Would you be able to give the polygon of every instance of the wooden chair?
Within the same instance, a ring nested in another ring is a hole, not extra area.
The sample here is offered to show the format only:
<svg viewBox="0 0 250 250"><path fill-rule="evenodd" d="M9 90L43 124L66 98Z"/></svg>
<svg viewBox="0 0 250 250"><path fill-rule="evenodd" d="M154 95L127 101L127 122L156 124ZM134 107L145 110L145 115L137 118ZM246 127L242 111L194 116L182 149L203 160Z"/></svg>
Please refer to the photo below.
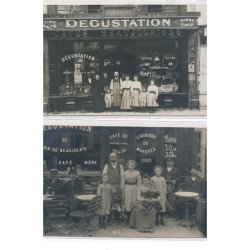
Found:
<svg viewBox="0 0 250 250"><path fill-rule="evenodd" d="M193 93L195 94L191 95L190 102L190 109L192 110L193 108L196 109L200 110L200 103L199 96L199 92L196 92L198 93Z"/></svg>
<svg viewBox="0 0 250 250"><path fill-rule="evenodd" d="M80 210L74 211L69 214L71 218L77 222L79 229L80 229L85 232L94 231L94 230L98 230L99 218L97 211L100 206L101 198L101 196L96 196L91 200L89 201L85 210Z"/></svg>
<svg viewBox="0 0 250 250"><path fill-rule="evenodd" d="M74 114L76 109L75 105L76 103L74 99L68 99L66 103L66 112L69 113L70 111L74 111Z"/></svg>
<svg viewBox="0 0 250 250"><path fill-rule="evenodd" d="M65 196L59 195L52 195L44 199L44 218L46 231L50 231L52 228L51 224L51 220L54 218L67 218L69 210L69 205Z"/></svg>
<svg viewBox="0 0 250 250"><path fill-rule="evenodd" d="M171 95L166 95L163 100L164 110L165 112L165 109L169 108L169 109L173 110L173 105L174 101Z"/></svg>
<svg viewBox="0 0 250 250"><path fill-rule="evenodd" d="M191 111L192 109L196 109L200 110L200 103L199 99L195 98L191 99L190 100L190 107Z"/></svg>

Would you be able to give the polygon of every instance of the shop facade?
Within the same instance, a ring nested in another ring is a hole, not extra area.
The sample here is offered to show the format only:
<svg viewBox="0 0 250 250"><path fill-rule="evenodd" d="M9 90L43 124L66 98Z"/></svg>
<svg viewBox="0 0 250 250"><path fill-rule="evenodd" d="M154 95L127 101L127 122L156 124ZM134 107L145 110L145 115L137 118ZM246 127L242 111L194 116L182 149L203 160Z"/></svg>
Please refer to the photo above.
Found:
<svg viewBox="0 0 250 250"><path fill-rule="evenodd" d="M44 126L44 175L48 177L50 169L58 169L60 176L70 176L75 174L95 180L97 185L104 166L109 160L109 156L111 152L115 152L118 157L118 162L122 164L125 170L127 161L132 159L136 161L137 167L141 174L146 173L151 176L154 175L154 169L155 165L159 165L163 167L163 176L165 175L167 159L173 159L182 176L187 176L192 165L199 166L203 176L206 177L206 129L188 128L164 128L108 127L60 126Z"/></svg>
<svg viewBox="0 0 250 250"><path fill-rule="evenodd" d="M160 107L164 107L164 99L169 93L169 86L175 86L175 90L170 94L176 108L199 108L199 92L198 71L199 60L198 55L198 27L197 20L200 14L199 12L188 12L186 6L177 6L171 5L161 6L160 12L157 8L149 10L145 5L139 6L101 6L96 13L93 8L69 6L69 10L59 11L57 6L47 6L47 14L44 14L44 105L45 112L65 111L67 102L74 101L76 110L93 110L93 99L90 90L91 84L95 75L99 73L105 86L109 86L114 73L117 70L122 78L125 74L138 75L143 87L147 88L150 78L154 80L159 89L158 103ZM102 78L104 73L108 74L106 79Z"/></svg>

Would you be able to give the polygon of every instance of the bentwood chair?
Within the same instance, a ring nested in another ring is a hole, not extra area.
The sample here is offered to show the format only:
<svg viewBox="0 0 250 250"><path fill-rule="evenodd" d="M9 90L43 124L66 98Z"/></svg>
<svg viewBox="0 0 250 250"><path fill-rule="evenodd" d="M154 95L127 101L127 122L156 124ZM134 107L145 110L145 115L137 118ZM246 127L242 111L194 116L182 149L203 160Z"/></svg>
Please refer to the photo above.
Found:
<svg viewBox="0 0 250 250"><path fill-rule="evenodd" d="M80 210L74 211L69 214L72 219L73 220L78 224L78 228L82 230L84 232L86 232L98 230L99 218L97 212L100 206L101 198L101 196L96 196L89 201L87 205L85 210Z"/></svg>
<svg viewBox="0 0 250 250"><path fill-rule="evenodd" d="M174 101L171 94L167 94L167 96L166 94L163 100L164 110L169 108L169 109L173 110L173 105Z"/></svg>
<svg viewBox="0 0 250 250"><path fill-rule="evenodd" d="M51 220L54 218L65 218L65 220L68 216L69 209L69 205L65 196L59 195L51 195L45 199L44 200L44 219L46 231L50 231L52 229L52 225Z"/></svg>
<svg viewBox="0 0 250 250"><path fill-rule="evenodd" d="M75 104L76 106L76 103L74 99L68 99L66 103L66 111L68 114L71 110L72 111L75 113L76 109Z"/></svg>

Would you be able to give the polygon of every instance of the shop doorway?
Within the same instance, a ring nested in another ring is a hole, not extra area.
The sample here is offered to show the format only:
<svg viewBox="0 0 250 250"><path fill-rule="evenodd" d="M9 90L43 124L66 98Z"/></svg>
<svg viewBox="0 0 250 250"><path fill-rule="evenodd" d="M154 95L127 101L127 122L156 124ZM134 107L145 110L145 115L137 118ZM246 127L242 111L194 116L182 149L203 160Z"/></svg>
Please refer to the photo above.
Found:
<svg viewBox="0 0 250 250"><path fill-rule="evenodd" d="M135 54L134 54L119 50L115 50L108 53L103 56L103 72L107 72L111 79L115 71L118 71L120 75L123 79L125 74L129 74L131 80L136 71L136 67L138 59L137 58Z"/></svg>

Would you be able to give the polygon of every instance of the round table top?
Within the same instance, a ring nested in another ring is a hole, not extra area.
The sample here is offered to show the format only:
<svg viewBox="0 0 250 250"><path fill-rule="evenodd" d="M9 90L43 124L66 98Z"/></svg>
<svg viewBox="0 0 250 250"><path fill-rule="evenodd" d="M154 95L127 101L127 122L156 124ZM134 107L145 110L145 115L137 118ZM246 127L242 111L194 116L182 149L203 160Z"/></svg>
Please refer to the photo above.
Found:
<svg viewBox="0 0 250 250"><path fill-rule="evenodd" d="M88 194L85 194L81 195L75 196L77 197L75 198L81 201L89 201L93 199L93 198L97 196L98 195Z"/></svg>
<svg viewBox="0 0 250 250"><path fill-rule="evenodd" d="M199 194L195 192L181 191L177 192L175 192L175 195L182 198L194 198L198 196L199 196Z"/></svg>

